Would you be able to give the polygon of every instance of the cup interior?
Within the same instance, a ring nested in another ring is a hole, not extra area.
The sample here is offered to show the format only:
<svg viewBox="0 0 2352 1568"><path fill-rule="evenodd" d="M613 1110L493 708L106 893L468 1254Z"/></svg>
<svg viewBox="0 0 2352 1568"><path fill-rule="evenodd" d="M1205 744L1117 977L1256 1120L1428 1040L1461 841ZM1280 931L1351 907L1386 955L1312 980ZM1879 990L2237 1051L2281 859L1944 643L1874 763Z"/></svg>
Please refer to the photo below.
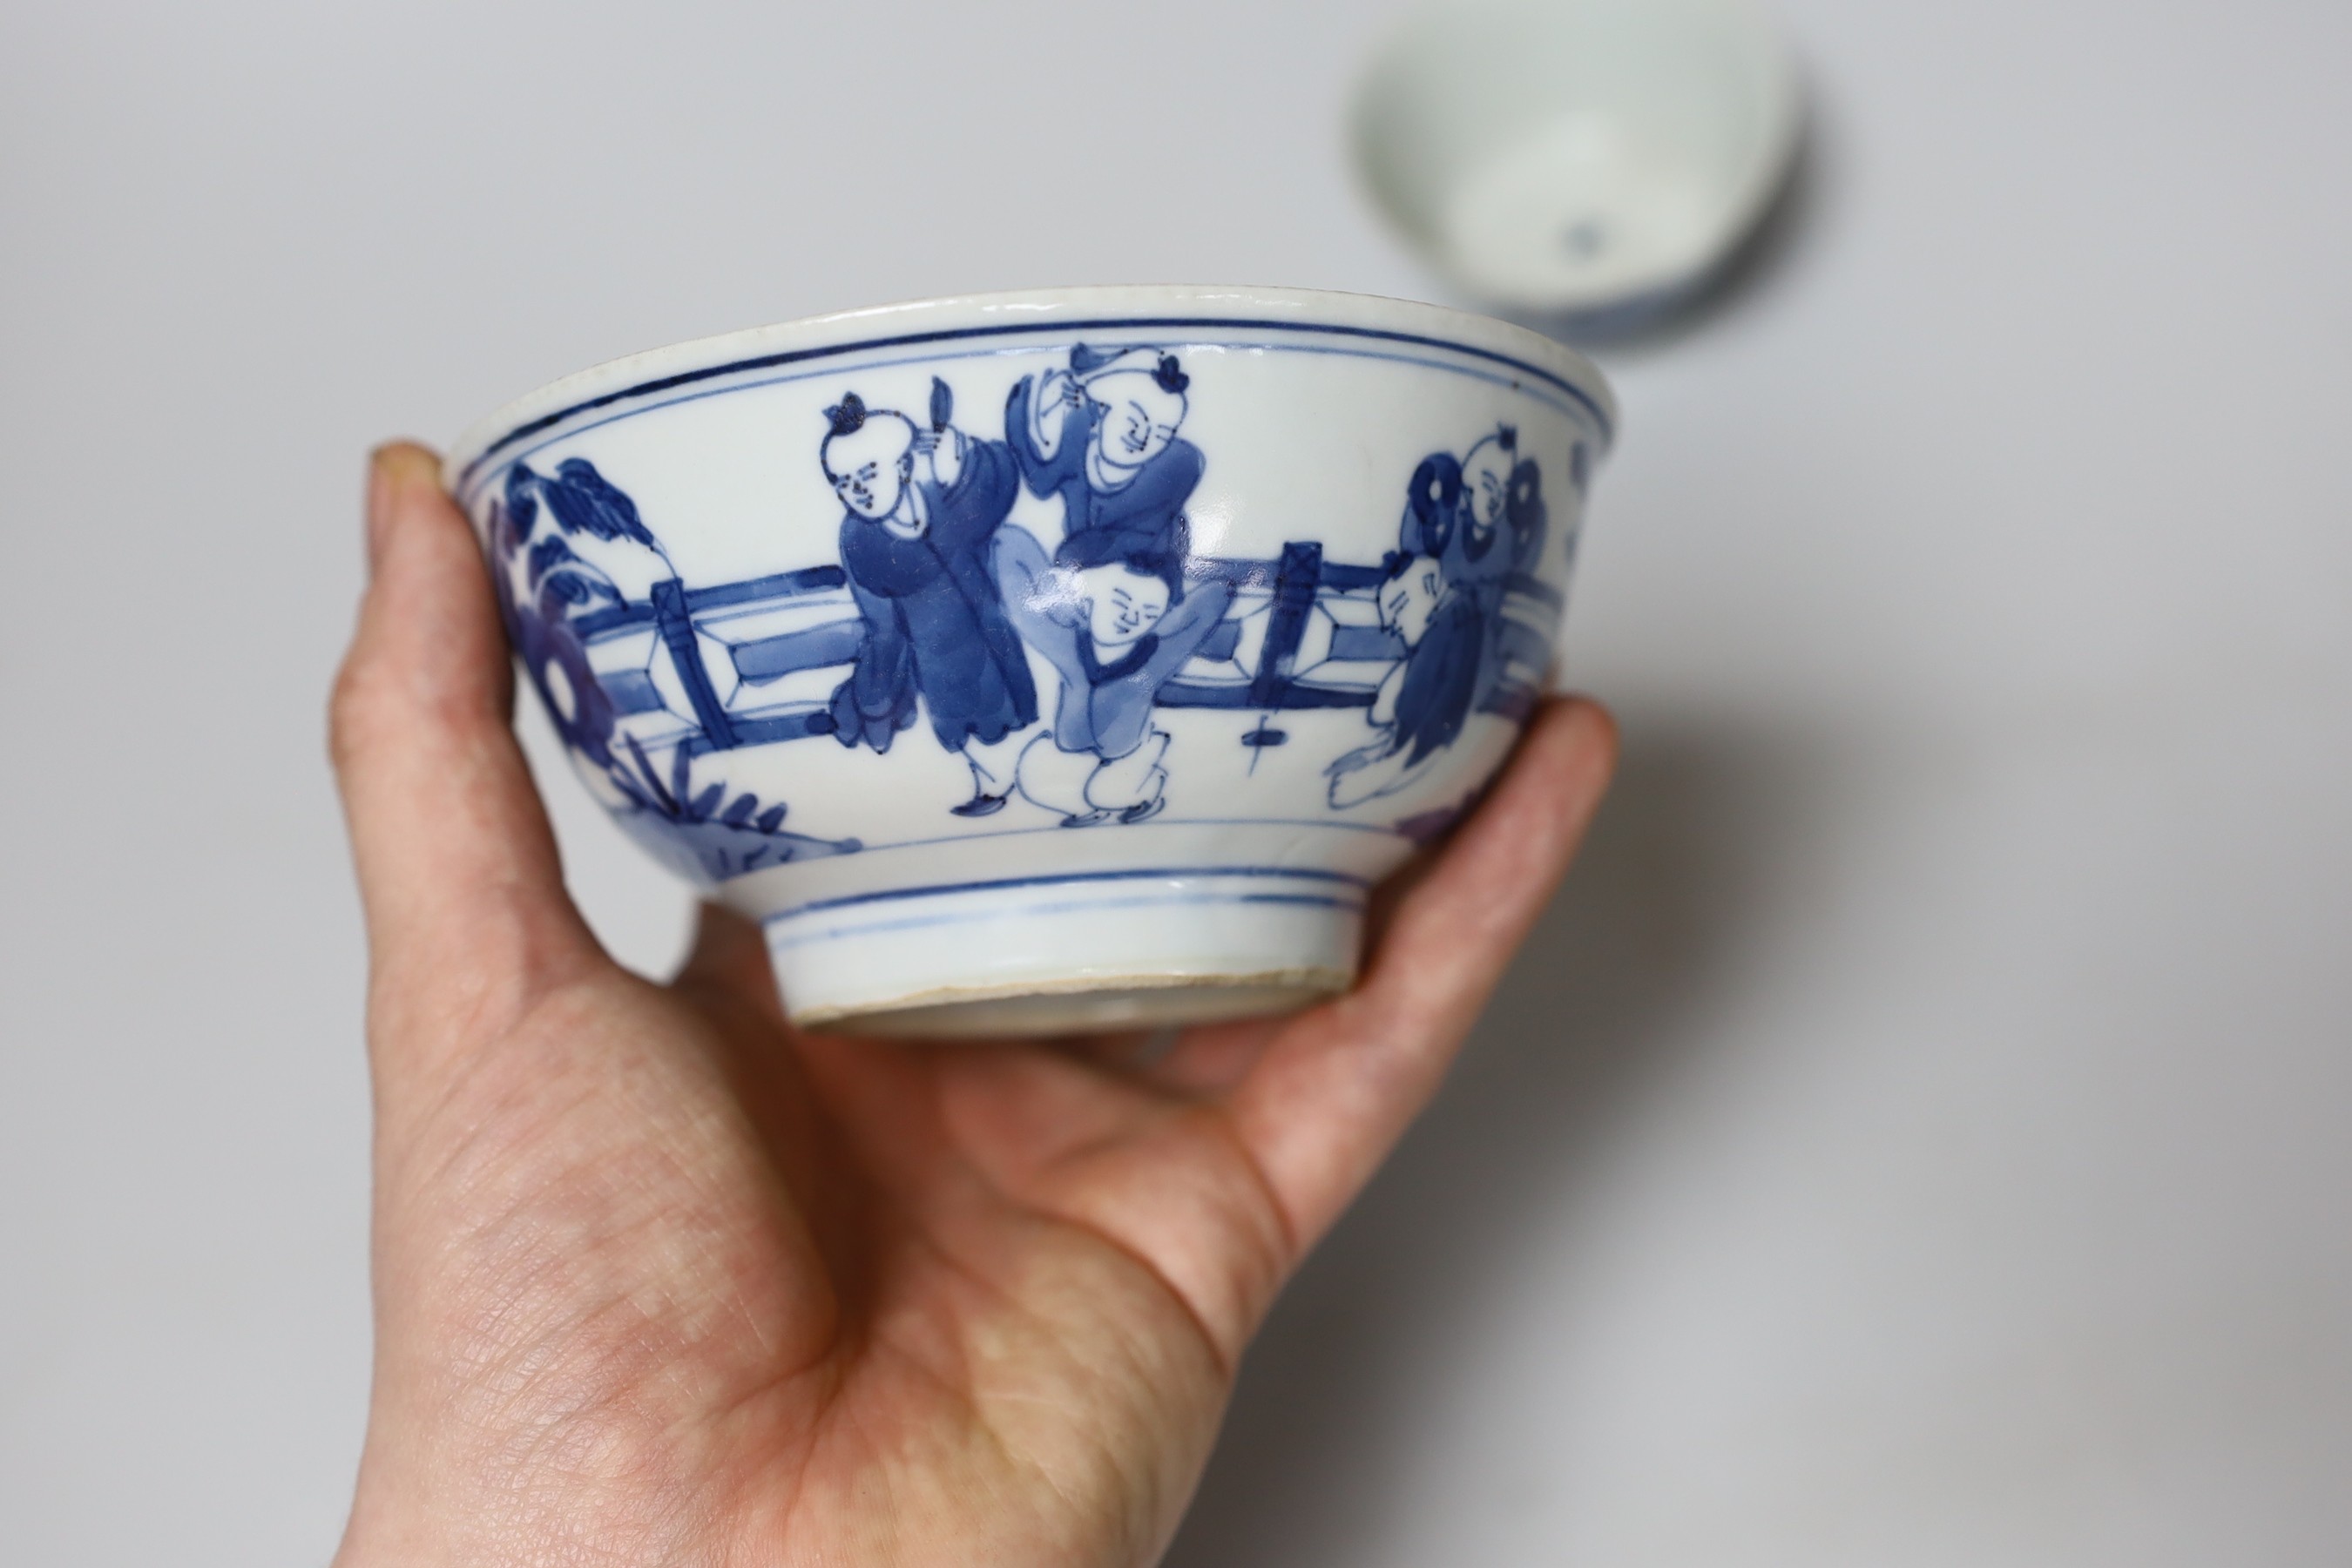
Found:
<svg viewBox="0 0 2352 1568"><path fill-rule="evenodd" d="M1363 181L1385 215L1436 267L1479 297L1518 310L1574 312L1614 307L1691 281L1732 248L1769 202L1793 153L1798 115L1794 73L1776 30L1747 0L1492 0L1434 9L1408 23L1376 57L1360 83L1354 115L1355 153Z"/></svg>

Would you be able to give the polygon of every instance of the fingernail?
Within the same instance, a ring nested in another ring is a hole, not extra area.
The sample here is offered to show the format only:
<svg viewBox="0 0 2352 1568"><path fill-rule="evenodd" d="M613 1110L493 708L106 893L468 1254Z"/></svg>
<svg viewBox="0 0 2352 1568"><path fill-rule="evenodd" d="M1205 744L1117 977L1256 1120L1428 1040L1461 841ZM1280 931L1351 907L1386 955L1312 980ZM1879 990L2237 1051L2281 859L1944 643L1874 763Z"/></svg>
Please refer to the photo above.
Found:
<svg viewBox="0 0 2352 1568"><path fill-rule="evenodd" d="M377 447L371 457L367 526L367 543L371 575L380 568L402 510L415 504L414 489L437 493L439 486L439 460L433 452L410 441L394 441Z"/></svg>
<svg viewBox="0 0 2352 1568"><path fill-rule="evenodd" d="M379 447L371 453L365 508L365 538L367 572L372 580L381 561L384 540L388 533L395 490L394 479L388 447Z"/></svg>

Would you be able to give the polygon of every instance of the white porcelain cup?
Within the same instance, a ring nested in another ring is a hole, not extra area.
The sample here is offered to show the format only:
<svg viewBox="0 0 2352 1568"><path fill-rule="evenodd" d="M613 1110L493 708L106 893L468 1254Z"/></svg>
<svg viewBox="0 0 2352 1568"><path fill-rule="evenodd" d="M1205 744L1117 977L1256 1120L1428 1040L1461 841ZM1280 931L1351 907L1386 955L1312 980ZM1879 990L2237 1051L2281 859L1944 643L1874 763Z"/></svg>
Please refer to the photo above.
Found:
<svg viewBox="0 0 2352 1568"><path fill-rule="evenodd" d="M1353 112L1357 168L1380 208L1435 268L1474 297L1516 311L1552 318L1618 317L1664 308L1700 287L1756 225L1785 183L1800 141L1801 100L1791 56L1777 27L1754 0L1447 0L1414 13L1377 51L1358 82Z"/></svg>
<svg viewBox="0 0 2352 1568"><path fill-rule="evenodd" d="M1423 304L1285 289L1076 288L923 301L766 327L629 357L557 382L500 411L457 443L445 477L484 539L511 641L589 788L649 852L764 928L784 1003L799 1024L908 1037L1051 1033L1213 1019L1291 1009L1350 984L1370 889L1474 802L1548 683L1588 485L1616 417L1602 378L1577 354L1529 331Z"/></svg>

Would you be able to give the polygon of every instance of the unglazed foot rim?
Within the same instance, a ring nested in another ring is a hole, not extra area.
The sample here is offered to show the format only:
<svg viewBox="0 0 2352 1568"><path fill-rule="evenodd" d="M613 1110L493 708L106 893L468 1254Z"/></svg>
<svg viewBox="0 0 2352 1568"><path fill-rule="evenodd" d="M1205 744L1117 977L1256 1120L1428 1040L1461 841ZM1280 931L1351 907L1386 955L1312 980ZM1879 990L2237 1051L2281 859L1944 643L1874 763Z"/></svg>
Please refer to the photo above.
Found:
<svg viewBox="0 0 2352 1568"><path fill-rule="evenodd" d="M1217 1022L1294 1013L1349 990L1354 976L1340 970L1294 969L1248 974L1128 974L1092 976L1055 983L1027 982L990 987L947 987L867 1006L828 1007L793 1013L795 1026L851 1035L908 1038L966 1039L1014 1037L1049 1037Z"/></svg>

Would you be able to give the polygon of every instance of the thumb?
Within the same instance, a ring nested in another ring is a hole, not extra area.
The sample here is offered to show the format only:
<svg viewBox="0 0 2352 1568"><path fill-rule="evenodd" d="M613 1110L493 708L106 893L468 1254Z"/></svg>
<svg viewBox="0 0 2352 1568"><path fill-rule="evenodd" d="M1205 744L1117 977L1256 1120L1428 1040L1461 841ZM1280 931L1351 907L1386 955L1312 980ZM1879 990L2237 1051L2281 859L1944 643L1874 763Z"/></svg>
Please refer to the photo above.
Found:
<svg viewBox="0 0 2352 1568"><path fill-rule="evenodd" d="M435 454L405 442L381 448L371 460L368 524L372 578L331 702L331 736L367 922L371 953L371 1041L380 1089L421 1074L433 1079L462 1044L510 1025L535 998L602 958L564 890L552 832L511 728L512 673L482 552L467 522L441 488Z"/></svg>

